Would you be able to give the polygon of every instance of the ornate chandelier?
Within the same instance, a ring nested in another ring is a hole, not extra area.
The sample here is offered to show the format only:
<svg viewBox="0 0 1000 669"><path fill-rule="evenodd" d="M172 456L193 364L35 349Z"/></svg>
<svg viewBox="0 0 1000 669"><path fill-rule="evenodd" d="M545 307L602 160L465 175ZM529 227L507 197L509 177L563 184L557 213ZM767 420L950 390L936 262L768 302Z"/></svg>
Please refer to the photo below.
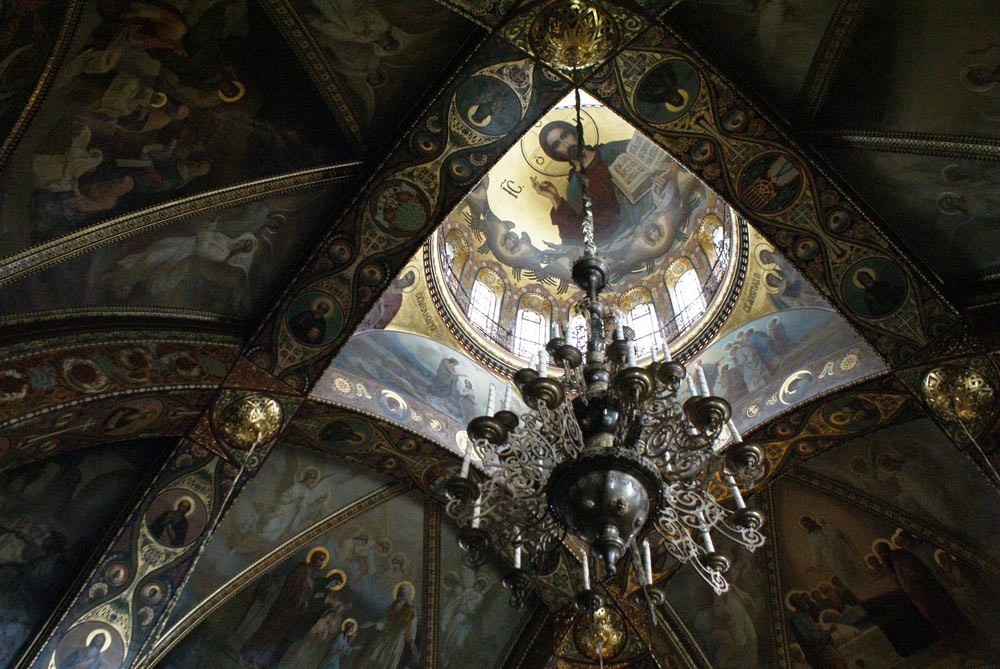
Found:
<svg viewBox="0 0 1000 669"><path fill-rule="evenodd" d="M757 446L743 442L732 420L729 402L710 393L704 371L699 365L693 379L682 364L672 359L666 343L647 366L637 364L632 331L600 299L608 277L608 264L597 254L585 166L581 160L584 145L578 88L576 98L577 163L583 194L583 255L573 264L572 277L585 296L569 309L586 317L586 344L581 351L553 326L553 337L539 354L537 368L519 369L512 380L530 411L520 416L509 410L509 384L500 411L491 387L485 415L473 419L468 426L469 443L460 474L449 481L447 512L460 523L459 540L471 565L482 564L491 548L512 555L514 568L504 582L512 590L511 605L520 606L535 577L553 573L564 548L579 552L582 586L576 603L592 612L604 605L592 586L592 576L607 578L619 572L623 561L631 566L650 604L662 599L663 593L654 587L650 541L658 542L678 561L691 564L718 594L728 590L728 559L714 547L714 532L752 551L764 544L763 515L745 505L741 493L763 474L764 452ZM678 394L686 378L690 396L682 403ZM563 372L558 376L549 376L549 359ZM473 456L481 462L479 472L470 467ZM727 426L732 440L721 438Z"/></svg>

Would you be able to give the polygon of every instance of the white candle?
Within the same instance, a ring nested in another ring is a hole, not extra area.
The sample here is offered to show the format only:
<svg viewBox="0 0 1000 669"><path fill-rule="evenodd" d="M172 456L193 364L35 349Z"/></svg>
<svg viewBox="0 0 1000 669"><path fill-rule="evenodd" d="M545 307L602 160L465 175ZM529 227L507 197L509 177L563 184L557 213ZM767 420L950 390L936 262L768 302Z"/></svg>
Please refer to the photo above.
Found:
<svg viewBox="0 0 1000 669"><path fill-rule="evenodd" d="M510 405L511 388L512 386L511 382L507 382L503 399L502 404L502 410L508 410Z"/></svg>
<svg viewBox="0 0 1000 669"><path fill-rule="evenodd" d="M707 397L711 395L703 366L699 363L696 370L700 392L703 396Z"/></svg>
<svg viewBox="0 0 1000 669"><path fill-rule="evenodd" d="M571 340L572 336L571 319L567 319L565 326L565 334L567 341Z"/></svg>
<svg viewBox="0 0 1000 669"><path fill-rule="evenodd" d="M515 569L521 569L522 565L522 557L521 536L519 531L516 536L514 550L514 565Z"/></svg>
<svg viewBox="0 0 1000 669"><path fill-rule="evenodd" d="M746 505L735 479L732 475L728 475L727 480L737 508L742 509L746 508Z"/></svg>
<svg viewBox="0 0 1000 669"><path fill-rule="evenodd" d="M699 395L693 380L689 374L686 378L687 383L690 395L693 397L695 397Z"/></svg>
<svg viewBox="0 0 1000 669"><path fill-rule="evenodd" d="M742 438L740 433L733 419L730 417L727 422L729 428L733 439L733 443L742 443Z"/></svg>
<svg viewBox="0 0 1000 669"><path fill-rule="evenodd" d="M653 577L651 557L651 548L648 539L643 539L643 565L645 573L645 581L646 585L653 585Z"/></svg>
<svg viewBox="0 0 1000 669"><path fill-rule="evenodd" d="M460 474L462 478L467 478L469 473L470 467L472 450L472 446L471 442L467 442L462 464L461 470L461 474Z"/></svg>
<svg viewBox="0 0 1000 669"><path fill-rule="evenodd" d="M494 414L495 406L495 397L496 393L494 384L490 384L488 394L487 404L486 415L491 416Z"/></svg>
<svg viewBox="0 0 1000 669"><path fill-rule="evenodd" d="M560 338L560 328L558 323L553 322L551 328L551 338Z"/></svg>
<svg viewBox="0 0 1000 669"><path fill-rule="evenodd" d="M588 558L586 549L581 549L582 563L583 584L584 590L590 590L590 576Z"/></svg>
<svg viewBox="0 0 1000 669"><path fill-rule="evenodd" d="M703 540L705 549L707 553L711 553L715 552L715 548L710 534L708 530L702 530L702 536Z"/></svg>
<svg viewBox="0 0 1000 669"><path fill-rule="evenodd" d="M627 367L636 367L636 356L635 347L634 343L630 342L627 347L627 359L626 363Z"/></svg>
<svg viewBox="0 0 1000 669"><path fill-rule="evenodd" d="M664 357L664 362L671 362L672 359L668 344L665 340L662 344L662 349Z"/></svg>
<svg viewBox="0 0 1000 669"><path fill-rule="evenodd" d="M539 350L538 355L538 367L537 369L539 377L547 377L547 353L544 347Z"/></svg>
<svg viewBox="0 0 1000 669"><path fill-rule="evenodd" d="M472 528L477 529L480 527L481 504L479 499L477 498L476 502L475 502L473 511L473 515L471 523Z"/></svg>
<svg viewBox="0 0 1000 669"><path fill-rule="evenodd" d="M619 320L616 325L615 336L618 341L624 339L624 334L623 323Z"/></svg>

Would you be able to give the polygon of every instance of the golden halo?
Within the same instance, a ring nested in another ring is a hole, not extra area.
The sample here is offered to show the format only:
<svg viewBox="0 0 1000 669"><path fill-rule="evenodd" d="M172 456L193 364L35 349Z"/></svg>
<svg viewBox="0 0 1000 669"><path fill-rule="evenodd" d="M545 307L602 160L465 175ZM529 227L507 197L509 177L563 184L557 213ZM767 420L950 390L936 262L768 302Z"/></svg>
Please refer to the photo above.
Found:
<svg viewBox="0 0 1000 669"><path fill-rule="evenodd" d="M103 629L97 629L88 634L85 641L85 646L90 646L93 639L100 635L104 637L104 641L99 652L102 653L106 651L111 645L111 636L109 632Z"/></svg>
<svg viewBox="0 0 1000 669"><path fill-rule="evenodd" d="M953 560L952 556L945 550L939 548L934 551L933 556L935 562L940 568L945 569L944 563L944 556L947 556Z"/></svg>
<svg viewBox="0 0 1000 669"><path fill-rule="evenodd" d="M954 192L947 191L940 194L937 199L937 207L939 211L947 216L955 216L964 213L960 210L954 209L946 209L942 202L945 198L960 199L962 198L961 194Z"/></svg>
<svg viewBox="0 0 1000 669"><path fill-rule="evenodd" d="M328 550L324 547L320 546L315 546L307 553L306 560L307 563L311 563L313 556L317 553L323 554L323 561L319 568L322 569L328 565L330 555Z"/></svg>
<svg viewBox="0 0 1000 669"><path fill-rule="evenodd" d="M982 64L973 64L962 69L959 77L963 84L970 90L974 92L981 93L987 92L996 86L996 82L990 82L986 84L975 84L970 81L969 77L974 70L978 69L989 68Z"/></svg>
<svg viewBox="0 0 1000 669"><path fill-rule="evenodd" d="M344 620L340 628L341 631L346 631L347 625L353 625L356 632L358 628L358 624L356 619L352 618L347 618L349 619Z"/></svg>
<svg viewBox="0 0 1000 669"><path fill-rule="evenodd" d="M406 586L409 590L409 598L412 603L415 597L415 586L409 581L401 581L394 586L393 591L393 600L397 599L400 588Z"/></svg>
<svg viewBox="0 0 1000 669"><path fill-rule="evenodd" d="M852 282L858 289L864 290L864 286L859 282L858 277L860 273L865 272L871 275L873 280L877 280L877 275L874 269L867 267L862 267L854 272L852 278Z"/></svg>
<svg viewBox="0 0 1000 669"><path fill-rule="evenodd" d="M686 107L688 103L690 98L690 94L684 89L677 89L683 100L680 106L674 106L667 102L664 102L666 109L671 112L677 112L681 111Z"/></svg>
<svg viewBox="0 0 1000 669"><path fill-rule="evenodd" d="M188 501L190 506L189 512L185 513L185 517L193 513L197 505L196 500L192 496L188 495L184 495L177 500L174 505L174 510L178 510L180 503L184 501Z"/></svg>
<svg viewBox="0 0 1000 669"><path fill-rule="evenodd" d="M804 593L804 591L798 590L790 590L786 595L784 599L785 604L788 609L791 610L794 608L791 602L792 597Z"/></svg>
<svg viewBox="0 0 1000 669"><path fill-rule="evenodd" d="M317 483L321 475L319 468L313 465L311 465L304 468L303 469L299 477L299 482L303 481L307 478L307 474L314 472L317 479Z"/></svg>
<svg viewBox="0 0 1000 669"><path fill-rule="evenodd" d="M320 297L315 299L312 303L311 308L315 311L321 303L325 303L328 308L328 313L333 313L334 309L332 308L334 307L332 299L325 297Z"/></svg>
<svg viewBox="0 0 1000 669"><path fill-rule="evenodd" d="M328 590L334 591L338 591L342 589L346 586L347 576L343 569L338 568L334 568L326 574L326 578L329 579L336 575L341 575L341 583L336 586L328 586Z"/></svg>
<svg viewBox="0 0 1000 669"><path fill-rule="evenodd" d="M155 91L149 104L153 108L161 108L165 106L168 101L168 96L164 93L159 91Z"/></svg>
<svg viewBox="0 0 1000 669"><path fill-rule="evenodd" d="M240 100L245 94L245 86L240 82L236 80L231 80L231 83L237 88L237 92L231 96L227 96L223 93L221 88L217 91L219 99L223 102L230 103Z"/></svg>
<svg viewBox="0 0 1000 669"><path fill-rule="evenodd" d="M470 123L476 127L486 127L491 123L492 119L492 114L488 115L487 116L484 121L476 123L472 118L475 113L479 109L480 105L476 104L468 108L467 113Z"/></svg>

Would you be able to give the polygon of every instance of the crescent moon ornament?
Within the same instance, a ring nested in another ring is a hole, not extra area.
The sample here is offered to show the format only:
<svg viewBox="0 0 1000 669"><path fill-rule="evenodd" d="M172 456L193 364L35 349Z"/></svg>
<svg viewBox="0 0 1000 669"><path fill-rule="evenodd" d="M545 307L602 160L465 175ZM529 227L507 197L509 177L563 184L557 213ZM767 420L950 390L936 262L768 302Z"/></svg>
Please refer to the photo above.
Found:
<svg viewBox="0 0 1000 669"><path fill-rule="evenodd" d="M234 95L228 96L222 92L222 88L218 89L218 96L221 101L227 103L232 103L241 99L245 94L246 90L244 85L240 82L236 80L232 80L231 83L236 87L237 91Z"/></svg>
<svg viewBox="0 0 1000 669"><path fill-rule="evenodd" d="M90 646L94 638L101 636L105 637L100 650L101 654L106 651L111 645L111 638L110 633L105 630L97 629L88 634L85 641L85 646Z"/></svg>
<svg viewBox="0 0 1000 669"><path fill-rule="evenodd" d="M313 556L318 553L323 556L323 560L320 566L320 570L324 568L328 565L330 555L328 550L324 547L320 546L315 546L307 553L306 560L307 563L311 563Z"/></svg>
<svg viewBox="0 0 1000 669"><path fill-rule="evenodd" d="M161 108L165 106L168 101L168 97L165 93L156 91L150 101L150 106L153 108Z"/></svg>

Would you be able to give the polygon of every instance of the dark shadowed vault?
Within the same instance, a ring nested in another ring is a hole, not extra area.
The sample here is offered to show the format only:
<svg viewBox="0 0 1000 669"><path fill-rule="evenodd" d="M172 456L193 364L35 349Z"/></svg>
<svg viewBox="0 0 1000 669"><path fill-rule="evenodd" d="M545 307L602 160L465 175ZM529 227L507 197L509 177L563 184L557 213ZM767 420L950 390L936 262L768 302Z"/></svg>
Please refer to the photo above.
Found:
<svg viewBox="0 0 1000 669"><path fill-rule="evenodd" d="M496 668L591 667L568 596L575 586L566 555L523 610L508 608L500 556L476 570L464 566L441 488L461 463L465 425L517 366L526 310L561 324L573 292L563 277L578 242L551 218L542 180L566 197L570 177L539 150L540 118L562 113L571 82L536 59L525 30L543 4L500 0L69 0L34 0L0 9L0 667L123 669L127 667ZM595 140L610 157L647 146L657 184L673 183L674 200L616 184L614 205L623 217L602 234L615 269L615 298L623 312L655 319L680 358L705 365L713 387L732 401L741 430L767 452L768 477L750 495L767 516L768 543L753 555L733 552L732 591L718 598L689 570L656 552L656 578L669 595L652 624L629 581L609 586L609 601L625 632L607 667L1000 667L1000 557L995 393L1000 381L1000 15L988 0L623 0L603 5L616 19L619 45L582 81ZM273 399L272 442L257 448L241 437L238 409L247 394ZM690 268L706 301L700 323L684 330L680 278ZM495 308L477 327L472 305Z"/></svg>

